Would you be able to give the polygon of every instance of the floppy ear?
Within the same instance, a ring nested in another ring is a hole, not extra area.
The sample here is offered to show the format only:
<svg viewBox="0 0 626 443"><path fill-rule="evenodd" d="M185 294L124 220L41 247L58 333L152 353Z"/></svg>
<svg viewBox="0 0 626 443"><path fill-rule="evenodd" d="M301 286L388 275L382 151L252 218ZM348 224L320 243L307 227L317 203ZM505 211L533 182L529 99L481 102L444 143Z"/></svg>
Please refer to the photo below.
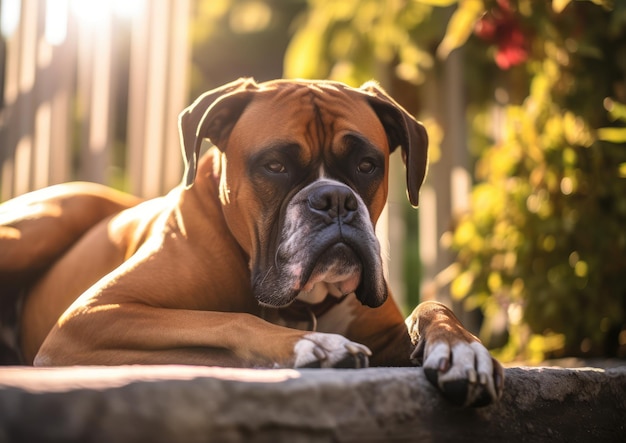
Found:
<svg viewBox="0 0 626 443"><path fill-rule="evenodd" d="M223 150L227 139L235 123L251 99L253 92L259 88L252 78L242 78L202 94L196 101L180 113L178 122L181 147L185 164L185 170L183 180L187 188L193 184L196 174L198 157L203 139L208 138L214 145Z"/></svg>
<svg viewBox="0 0 626 443"><path fill-rule="evenodd" d="M383 125L387 135L390 149L392 152L400 145L406 169L407 192L410 203L417 208L419 201L419 191L425 177L427 166L428 137L425 128L410 114L396 102L375 82L367 82L360 89L367 93L368 100Z"/></svg>

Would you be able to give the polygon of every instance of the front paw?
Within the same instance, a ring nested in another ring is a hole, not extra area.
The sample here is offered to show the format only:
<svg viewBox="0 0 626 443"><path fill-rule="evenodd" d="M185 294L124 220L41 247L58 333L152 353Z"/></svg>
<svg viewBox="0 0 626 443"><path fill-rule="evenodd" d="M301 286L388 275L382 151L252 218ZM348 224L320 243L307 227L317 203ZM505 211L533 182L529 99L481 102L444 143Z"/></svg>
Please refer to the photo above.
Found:
<svg viewBox="0 0 626 443"><path fill-rule="evenodd" d="M313 368L311 367L326 368L332 367L339 368L363 368L368 367L371 351L365 346L351 341L340 335L336 334L314 332L306 335L295 344L294 351L295 357L294 368Z"/></svg>
<svg viewBox="0 0 626 443"><path fill-rule="evenodd" d="M502 394L504 382L504 374L503 369L499 362L491 357L487 349L478 341L465 342L461 341L451 344L446 341L435 341L427 344L423 350L423 365L425 374L428 380L441 391L444 396L452 403L457 406L472 407L479 407L488 405L498 400ZM420 354L419 344L414 354Z"/></svg>

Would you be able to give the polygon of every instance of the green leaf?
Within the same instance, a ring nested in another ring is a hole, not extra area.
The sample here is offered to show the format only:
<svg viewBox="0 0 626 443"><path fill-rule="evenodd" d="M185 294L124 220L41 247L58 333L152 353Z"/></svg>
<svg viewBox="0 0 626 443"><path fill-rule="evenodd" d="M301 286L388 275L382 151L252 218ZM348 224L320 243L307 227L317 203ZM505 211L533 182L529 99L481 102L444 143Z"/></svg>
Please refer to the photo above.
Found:
<svg viewBox="0 0 626 443"><path fill-rule="evenodd" d="M299 31L293 38L288 47L285 56L285 66L283 75L287 78L316 78L326 76L328 67L326 63L325 64L323 35L313 26L307 26Z"/></svg>
<svg viewBox="0 0 626 443"><path fill-rule="evenodd" d="M626 122L626 105L616 101L611 98L606 97L603 102L604 108L608 111L610 119L614 121L618 120Z"/></svg>
<svg viewBox="0 0 626 443"><path fill-rule="evenodd" d="M444 38L438 48L437 53L440 58L444 59L455 49L463 45L467 40L473 31L476 22L484 12L484 4L482 0L461 0L459 6L450 19L446 31Z"/></svg>
<svg viewBox="0 0 626 443"><path fill-rule="evenodd" d="M565 8L571 1L572 0L553 0L552 4L553 10L557 13L558 13L562 12Z"/></svg>
<svg viewBox="0 0 626 443"><path fill-rule="evenodd" d="M597 131L598 137L601 140L614 143L622 143L626 142L626 128L618 128L607 127L603 128L599 128Z"/></svg>
<svg viewBox="0 0 626 443"><path fill-rule="evenodd" d="M470 271L465 271L458 276L452 281L450 289L452 295L455 300L460 300L464 298L470 291L472 287L474 280L474 274Z"/></svg>

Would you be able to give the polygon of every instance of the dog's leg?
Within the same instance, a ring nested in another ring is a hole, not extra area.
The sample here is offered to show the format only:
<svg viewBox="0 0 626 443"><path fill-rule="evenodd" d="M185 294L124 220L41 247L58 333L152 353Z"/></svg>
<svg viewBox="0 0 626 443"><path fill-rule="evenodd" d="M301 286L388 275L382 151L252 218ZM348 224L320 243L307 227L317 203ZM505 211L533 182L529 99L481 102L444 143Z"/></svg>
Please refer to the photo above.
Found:
<svg viewBox="0 0 626 443"><path fill-rule="evenodd" d="M82 307L62 317L45 340L33 363L38 366L48 366L82 364L112 365L127 364L190 364L223 366L276 368L284 367L340 366L350 362L352 367L359 367L371 352L364 346L350 341L340 335L319 333L310 333L271 324L251 314L214 312L194 310L168 309L128 303Z"/></svg>
<svg viewBox="0 0 626 443"><path fill-rule="evenodd" d="M139 203L140 199L104 186L91 183L74 182L54 186L29 193L8 201L0 205L0 284L15 285L22 281L31 280L32 275L47 267L87 231L104 218Z"/></svg>
<svg viewBox="0 0 626 443"><path fill-rule="evenodd" d="M352 360L351 366L360 366L370 353L367 348L338 335L301 331L272 324L256 316L259 307L250 293L248 270L233 251L223 250L224 256L218 261L197 255L197 250L176 235L166 235L158 242L147 242L137 253L82 294L61 316L42 344L33 363L39 365L102 364L195 364L228 366L263 367L338 366ZM219 245L219 237L211 242Z"/></svg>
<svg viewBox="0 0 626 443"><path fill-rule="evenodd" d="M476 337L469 333L451 311L442 304L434 302L424 302L419 305L407 319L407 325L411 339L415 347L411 357L414 363L422 365L429 381L440 389L444 395L455 404L466 406L483 406L497 400L502 393L504 380L503 369Z"/></svg>

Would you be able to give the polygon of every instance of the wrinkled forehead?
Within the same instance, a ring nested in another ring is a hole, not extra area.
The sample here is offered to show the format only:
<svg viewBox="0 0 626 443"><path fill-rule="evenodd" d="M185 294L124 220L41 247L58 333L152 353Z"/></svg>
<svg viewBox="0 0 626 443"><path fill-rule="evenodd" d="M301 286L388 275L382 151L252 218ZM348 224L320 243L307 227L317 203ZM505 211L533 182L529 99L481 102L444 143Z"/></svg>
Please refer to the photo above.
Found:
<svg viewBox="0 0 626 443"><path fill-rule="evenodd" d="M252 149L272 144L277 141L298 143L313 152L319 149L331 149L339 144L339 139L349 134L361 136L386 153L390 152L383 126L364 96L355 90L345 89L333 84L293 83L279 83L277 86L259 90L236 124L231 135L231 142L244 149Z"/></svg>

